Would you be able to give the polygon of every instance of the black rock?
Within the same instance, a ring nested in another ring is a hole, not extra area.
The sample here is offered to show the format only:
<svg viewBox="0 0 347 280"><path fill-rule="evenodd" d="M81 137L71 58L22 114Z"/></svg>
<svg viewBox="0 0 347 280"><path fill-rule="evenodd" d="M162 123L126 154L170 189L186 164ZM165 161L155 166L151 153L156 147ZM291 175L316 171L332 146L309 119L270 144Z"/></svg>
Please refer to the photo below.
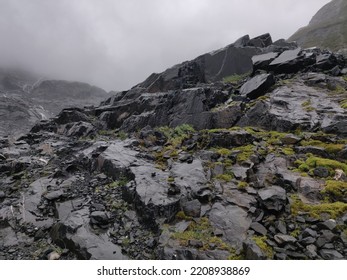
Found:
<svg viewBox="0 0 347 280"><path fill-rule="evenodd" d="M198 201L200 200L194 199L196 200L186 202L182 205L185 215L192 217L200 217L201 209L201 203Z"/></svg>
<svg viewBox="0 0 347 280"><path fill-rule="evenodd" d="M277 244L281 245L292 244L296 243L297 239L295 237L288 235L280 234L278 234L274 236L274 238Z"/></svg>
<svg viewBox="0 0 347 280"><path fill-rule="evenodd" d="M285 224L285 222L280 220L281 221L276 221L275 224L276 228L279 232L283 234L287 234L286 222Z"/></svg>
<svg viewBox="0 0 347 280"><path fill-rule="evenodd" d="M268 210L281 211L283 208L285 204L286 200L286 191L282 188L278 186L272 186L259 190L259 192L258 193L262 203Z"/></svg>
<svg viewBox="0 0 347 280"><path fill-rule="evenodd" d="M259 69L266 69L273 60L277 57L278 57L279 53L273 52L268 53L254 56L253 55L252 60L254 67L253 71L255 71Z"/></svg>
<svg viewBox="0 0 347 280"><path fill-rule="evenodd" d="M104 225L108 224L109 222L109 218L106 212L99 211L95 211L90 214L90 220L91 224Z"/></svg>
<svg viewBox="0 0 347 280"><path fill-rule="evenodd" d="M337 225L336 221L332 219L330 219L325 221L321 223L320 223L317 225L319 229L326 229L331 231L335 229Z"/></svg>
<svg viewBox="0 0 347 280"><path fill-rule="evenodd" d="M243 248L246 261L247 260L263 260L267 258L266 256L260 248L256 244L253 240L247 239L248 240L243 243Z"/></svg>
<svg viewBox="0 0 347 280"><path fill-rule="evenodd" d="M302 66L302 62L300 62L300 58L302 58L301 52L302 52L301 48L296 48L298 49L284 51L283 53L282 53L275 59L270 63L269 67L273 70L280 73L293 73L298 71Z"/></svg>
<svg viewBox="0 0 347 280"><path fill-rule="evenodd" d="M307 245L314 244L316 240L316 239L310 236L305 238L304 238L301 240L300 241L301 244L306 246Z"/></svg>
<svg viewBox="0 0 347 280"><path fill-rule="evenodd" d="M319 234L315 231L309 228L305 228L303 232L302 233L303 238L307 237L311 237L316 238L318 235Z"/></svg>
<svg viewBox="0 0 347 280"><path fill-rule="evenodd" d="M328 169L324 167L316 167L313 171L314 175L321 178L325 178L329 177L330 173Z"/></svg>
<svg viewBox="0 0 347 280"><path fill-rule="evenodd" d="M264 237L267 233L267 229L261 224L257 222L253 222L250 227L252 229L257 233L261 235L264 235Z"/></svg>
<svg viewBox="0 0 347 280"><path fill-rule="evenodd" d="M241 95L245 96L250 99L255 99L265 94L269 88L275 84L275 80L273 75L271 74L261 74L254 77L248 81L241 87L240 92Z"/></svg>

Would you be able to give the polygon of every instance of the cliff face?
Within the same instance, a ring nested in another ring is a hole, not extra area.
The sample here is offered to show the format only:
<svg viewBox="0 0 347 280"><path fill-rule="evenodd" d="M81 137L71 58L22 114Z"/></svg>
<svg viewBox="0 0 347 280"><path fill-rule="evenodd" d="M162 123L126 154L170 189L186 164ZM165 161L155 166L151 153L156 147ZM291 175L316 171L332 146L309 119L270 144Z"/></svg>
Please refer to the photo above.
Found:
<svg viewBox="0 0 347 280"><path fill-rule="evenodd" d="M309 25L300 29L287 40L290 41L296 41L301 47L313 47L315 46L336 51L338 50L347 48L347 0L333 0L320 9L310 22Z"/></svg>

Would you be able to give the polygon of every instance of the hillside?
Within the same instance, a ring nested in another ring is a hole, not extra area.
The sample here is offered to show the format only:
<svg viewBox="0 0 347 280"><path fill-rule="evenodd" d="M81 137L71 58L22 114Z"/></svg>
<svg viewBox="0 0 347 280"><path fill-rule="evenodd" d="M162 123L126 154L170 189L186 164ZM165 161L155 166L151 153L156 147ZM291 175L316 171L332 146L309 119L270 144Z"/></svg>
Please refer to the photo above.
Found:
<svg viewBox="0 0 347 280"><path fill-rule="evenodd" d="M347 48L347 0L333 0L320 9L312 19L309 24L309 25L300 29L287 40L290 41L296 41L300 47L301 46L305 48L316 47L326 48L335 51Z"/></svg>
<svg viewBox="0 0 347 280"><path fill-rule="evenodd" d="M341 55L316 49L305 50L281 40L273 43L270 34L251 39L247 36L224 48L174 66L161 73L154 73L143 82L126 91L116 93L96 107L63 109L55 118L37 123L30 132L12 143L5 138L0 139L0 259L178 259L208 260L231 259L347 259L347 74L346 61ZM50 82L44 89L51 88Z"/></svg>
<svg viewBox="0 0 347 280"><path fill-rule="evenodd" d="M56 115L63 109L67 107L80 107L98 104L110 95L102 89L84 83L54 80L46 80L30 73L21 70L5 69L0 69L0 136L8 136L14 138L22 134L27 133L34 124L41 120L46 120Z"/></svg>

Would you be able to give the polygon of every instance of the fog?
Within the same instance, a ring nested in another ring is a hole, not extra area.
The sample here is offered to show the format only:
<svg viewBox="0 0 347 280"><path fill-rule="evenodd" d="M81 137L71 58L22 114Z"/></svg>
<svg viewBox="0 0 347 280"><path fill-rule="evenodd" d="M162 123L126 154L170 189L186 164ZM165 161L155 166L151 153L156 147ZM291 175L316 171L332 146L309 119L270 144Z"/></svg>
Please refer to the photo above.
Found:
<svg viewBox="0 0 347 280"><path fill-rule="evenodd" d="M101 0L0 0L0 67L9 66L24 68L50 78L82 81L99 86L107 90L119 90L126 89L142 81L153 72L160 72L173 65L229 44L247 33L252 37L269 32L274 39L287 38L299 28L308 24L312 16L325 4L330 1L324 0L175 0Z"/></svg>

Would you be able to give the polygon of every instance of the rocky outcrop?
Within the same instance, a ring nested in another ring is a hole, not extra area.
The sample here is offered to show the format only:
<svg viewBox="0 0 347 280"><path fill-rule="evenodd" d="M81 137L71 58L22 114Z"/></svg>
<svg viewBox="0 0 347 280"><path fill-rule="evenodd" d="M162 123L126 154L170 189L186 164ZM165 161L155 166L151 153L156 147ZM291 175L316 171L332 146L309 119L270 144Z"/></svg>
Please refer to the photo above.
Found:
<svg viewBox="0 0 347 280"><path fill-rule="evenodd" d="M346 62L341 56L326 51L298 49L295 45L281 41L273 43L268 34L252 39L246 36L222 50L205 55L150 77L143 83L127 91L116 93L97 107L63 109L55 118L37 123L29 133L14 141L4 138L0 140L0 258L9 259L247 259L347 259L346 150L346 113L347 83L344 71ZM223 76L238 72L234 68L249 70L247 75L235 75L222 80ZM54 91L58 84L48 83L43 88Z"/></svg>

